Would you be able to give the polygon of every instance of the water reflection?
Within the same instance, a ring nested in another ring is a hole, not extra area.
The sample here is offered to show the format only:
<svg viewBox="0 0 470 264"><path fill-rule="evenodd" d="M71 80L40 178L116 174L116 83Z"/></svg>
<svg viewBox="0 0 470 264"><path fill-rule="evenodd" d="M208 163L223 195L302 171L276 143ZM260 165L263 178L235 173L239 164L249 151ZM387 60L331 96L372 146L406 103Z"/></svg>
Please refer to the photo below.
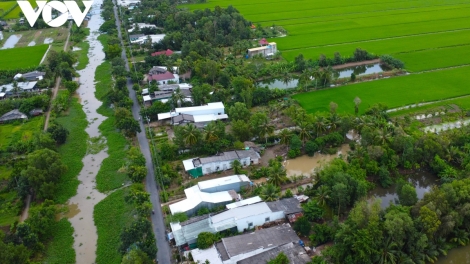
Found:
<svg viewBox="0 0 470 264"><path fill-rule="evenodd" d="M375 63L377 64L362 65L346 68L335 71L334 76L336 78L346 78L350 77L353 72L356 76L358 76L368 74L378 73L389 70L388 68L383 65L379 64L381 63Z"/></svg>
<svg viewBox="0 0 470 264"><path fill-rule="evenodd" d="M459 264L470 263L470 245L467 245L467 246L456 248L449 251L447 256L443 256L439 258L436 264Z"/></svg>
<svg viewBox="0 0 470 264"><path fill-rule="evenodd" d="M268 88L273 89L277 88L280 89L285 89L296 88L298 84L298 79L293 79L286 83L281 80L273 79L271 80L266 80L258 83L258 86L263 87L267 86Z"/></svg>
<svg viewBox="0 0 470 264"><path fill-rule="evenodd" d="M5 42L2 48L3 49L14 48L14 47L18 42L22 36L23 35L11 35Z"/></svg>
<svg viewBox="0 0 470 264"><path fill-rule="evenodd" d="M418 199L422 199L424 196L424 194L430 191L433 185L438 185L438 178L434 175L425 171L421 171L417 173L408 176L408 182L412 184L415 188L417 193ZM381 199L381 208L383 209L387 208L390 204L394 204L398 200L398 196L396 190L396 183L388 188L382 188L378 186L368 193L372 196Z"/></svg>

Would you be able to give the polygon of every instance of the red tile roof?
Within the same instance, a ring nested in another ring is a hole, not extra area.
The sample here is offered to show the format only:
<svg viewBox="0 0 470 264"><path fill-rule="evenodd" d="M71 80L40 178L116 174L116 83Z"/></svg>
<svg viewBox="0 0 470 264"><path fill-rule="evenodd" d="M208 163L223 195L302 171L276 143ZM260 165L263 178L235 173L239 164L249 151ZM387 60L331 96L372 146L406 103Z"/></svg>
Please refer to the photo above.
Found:
<svg viewBox="0 0 470 264"><path fill-rule="evenodd" d="M161 51L152 53L151 56L155 56L164 55L169 56L173 54L173 51L169 49L165 50L167 51Z"/></svg>
<svg viewBox="0 0 470 264"><path fill-rule="evenodd" d="M264 38L262 38L259 42L260 45L268 45L269 44L267 40Z"/></svg>
<svg viewBox="0 0 470 264"><path fill-rule="evenodd" d="M168 71L162 74L159 74L149 75L149 81L156 80L154 81L159 81L170 80L175 78L173 74L170 72Z"/></svg>

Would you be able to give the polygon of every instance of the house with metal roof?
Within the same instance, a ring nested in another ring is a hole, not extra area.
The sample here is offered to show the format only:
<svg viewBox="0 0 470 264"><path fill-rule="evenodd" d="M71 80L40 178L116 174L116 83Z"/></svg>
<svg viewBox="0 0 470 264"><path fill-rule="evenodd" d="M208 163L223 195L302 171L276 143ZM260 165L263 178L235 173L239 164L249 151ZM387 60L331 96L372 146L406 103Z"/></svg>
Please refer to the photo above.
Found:
<svg viewBox="0 0 470 264"><path fill-rule="evenodd" d="M260 157L259 153L252 149L248 149L246 150L239 150L223 152L213 156L200 158L195 158L191 159L183 160L183 164L186 172L195 178L208 174L216 172L221 171L227 170L232 168L232 163L236 160L240 161L243 167L253 164L258 164Z"/></svg>
<svg viewBox="0 0 470 264"><path fill-rule="evenodd" d="M229 176L200 182L196 185L186 189L184 191L186 195L186 199L173 204L169 205L170 210L172 214L183 212L190 216L194 215L199 209L204 208L212 209L239 200L240 196L236 193L240 191L242 187L248 186L252 183L246 175L233 175Z"/></svg>
<svg viewBox="0 0 470 264"><path fill-rule="evenodd" d="M27 119L27 116L23 113L18 110L19 109L15 109L6 113L0 117L0 123L2 123L14 121L19 120L23 120Z"/></svg>
<svg viewBox="0 0 470 264"><path fill-rule="evenodd" d="M174 239L177 246L181 246L186 244L190 245L196 243L197 237L201 232L208 232L215 233L227 230L242 232L253 229L257 226L261 226L266 223L283 219L286 219L286 212L283 212L287 208L273 207L264 202L260 202L242 206L234 207L220 213L214 214L209 214L192 218L187 221L180 223L170 223ZM292 205L297 208L298 205Z"/></svg>
<svg viewBox="0 0 470 264"><path fill-rule="evenodd" d="M21 78L23 78L27 81L29 82L38 81L43 79L46 73L45 72L35 71L31 71L33 72L22 73L24 74L19 73L14 76L14 79L17 80Z"/></svg>
<svg viewBox="0 0 470 264"><path fill-rule="evenodd" d="M0 91L1 93L5 93L6 96L10 96L15 94L18 92L18 93L27 92L32 92L37 90L36 86L37 82L38 81L34 81L30 82L19 82L17 83L18 91L16 91L13 83L2 85L0 85Z"/></svg>

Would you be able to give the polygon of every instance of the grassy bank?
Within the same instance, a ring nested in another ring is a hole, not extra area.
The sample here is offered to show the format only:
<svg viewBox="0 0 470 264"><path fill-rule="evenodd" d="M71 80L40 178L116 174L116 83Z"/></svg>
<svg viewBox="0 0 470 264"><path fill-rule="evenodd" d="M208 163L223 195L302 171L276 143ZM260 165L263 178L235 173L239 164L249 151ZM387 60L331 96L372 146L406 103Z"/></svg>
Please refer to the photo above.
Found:
<svg viewBox="0 0 470 264"><path fill-rule="evenodd" d="M74 230L70 223L67 219L64 218L59 221L55 223L55 225L52 229L53 231L51 235L53 236L53 240L47 245L45 253L45 258L42 263L54 264L71 263L75 263L75 252L73 248L73 244L74 240L73 235Z"/></svg>
<svg viewBox="0 0 470 264"><path fill-rule="evenodd" d="M342 113L354 113L354 97L359 97L362 101L359 107L361 114L370 106L376 103L381 103L386 105L390 108L400 107L406 105L422 102L432 101L461 96L470 93L466 88L465 84L467 80L466 76L470 67L465 67L411 75L349 85L306 93L300 94L293 96L300 104L304 108L311 113L329 111L329 103L334 102L338 104L338 111Z"/></svg>
<svg viewBox="0 0 470 264"><path fill-rule="evenodd" d="M73 46L81 49L73 52L78 55L78 63L76 67L75 66L76 70L82 70L85 68L89 61L88 55L89 47L89 42L85 39L79 43L73 44ZM89 37L90 29L88 28L84 28L83 31L85 31L87 37L88 35Z"/></svg>
<svg viewBox="0 0 470 264"><path fill-rule="evenodd" d="M128 143L126 139L114 126L115 120L113 110L104 104L96 111L100 114L108 117L99 127L101 134L106 137L109 157L104 160L98 173L96 178L97 188L100 192L104 192L118 188L126 181L127 177L125 174L117 171L122 167L126 154ZM108 61L104 61L101 65L97 67L95 75L96 87L95 95L99 100L103 101L106 95L113 88L113 81L111 77L111 63ZM105 34L97 38L104 44L108 38Z"/></svg>
<svg viewBox="0 0 470 264"><path fill-rule="evenodd" d="M133 211L132 205L125 202L124 198L127 192L127 188L115 191L95 206L94 214L94 218L97 228L98 238L96 263L103 264L110 264L121 263L122 256L118 249L121 242L120 237L121 230L132 222L133 218L132 210Z"/></svg>
<svg viewBox="0 0 470 264"><path fill-rule="evenodd" d="M76 194L79 183L77 177L83 167L82 160L86 153L88 134L84 131L88 124L85 114L80 103L79 103L77 98L72 98L71 104L68 113L55 119L60 124L64 126L69 132L66 143L61 146L58 151L61 156L63 162L67 165L68 169L66 173L61 178L59 185L58 192L55 199L57 203L64 203L69 199Z"/></svg>

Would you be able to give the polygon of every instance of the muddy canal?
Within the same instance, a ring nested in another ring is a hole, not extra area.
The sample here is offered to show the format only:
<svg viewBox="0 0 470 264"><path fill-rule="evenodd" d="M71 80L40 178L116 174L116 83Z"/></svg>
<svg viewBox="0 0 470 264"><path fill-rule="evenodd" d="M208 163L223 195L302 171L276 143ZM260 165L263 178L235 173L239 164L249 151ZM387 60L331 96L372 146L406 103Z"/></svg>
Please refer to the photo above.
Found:
<svg viewBox="0 0 470 264"><path fill-rule="evenodd" d="M74 248L76 252L76 263L81 263L86 264L95 263L96 255L97 233L93 218L93 214L94 206L106 196L96 190L96 176L100 168L102 162L108 155L105 150L101 150L98 154L87 154L83 160L84 166L78 177L80 184L77 191L77 195L73 197L69 200L69 209L68 218L75 230L74 239ZM100 7L102 0L95 0L91 10L92 16L88 24L91 32L87 39L90 45L88 56L89 58L89 63L86 68L78 72L80 75L80 86L77 92L79 95L89 124L86 131L90 137L100 137L98 126L107 118L97 113L97 109L102 103L96 99L94 94L95 90L94 79L96 68L104 61L105 55L103 51L103 47L97 39L99 35L98 30L103 23Z"/></svg>
<svg viewBox="0 0 470 264"><path fill-rule="evenodd" d="M284 165L287 172L287 176L302 175L308 176L316 170L327 164L332 160L342 155L346 157L347 153L350 149L349 144L343 144L338 150L336 154L331 155L318 153L315 153L313 157L309 157L308 155L304 155L296 158L285 161Z"/></svg>

